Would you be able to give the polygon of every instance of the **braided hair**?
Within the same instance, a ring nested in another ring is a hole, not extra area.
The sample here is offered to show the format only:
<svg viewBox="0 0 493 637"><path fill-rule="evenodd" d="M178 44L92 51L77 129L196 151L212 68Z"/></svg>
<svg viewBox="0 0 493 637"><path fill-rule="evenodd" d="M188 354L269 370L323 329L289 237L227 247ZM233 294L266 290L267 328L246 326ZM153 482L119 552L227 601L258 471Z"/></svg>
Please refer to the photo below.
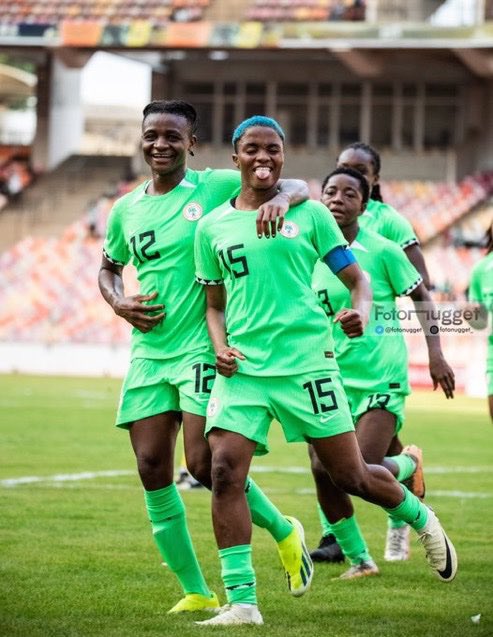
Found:
<svg viewBox="0 0 493 637"><path fill-rule="evenodd" d="M345 147L344 150L351 149L356 150L360 150L367 154L371 157L371 161L375 173L379 175L381 167L381 159L377 150L373 147L363 142L355 142ZM370 194L370 198L377 201L384 202L381 194L380 185L377 183L372 186Z"/></svg>

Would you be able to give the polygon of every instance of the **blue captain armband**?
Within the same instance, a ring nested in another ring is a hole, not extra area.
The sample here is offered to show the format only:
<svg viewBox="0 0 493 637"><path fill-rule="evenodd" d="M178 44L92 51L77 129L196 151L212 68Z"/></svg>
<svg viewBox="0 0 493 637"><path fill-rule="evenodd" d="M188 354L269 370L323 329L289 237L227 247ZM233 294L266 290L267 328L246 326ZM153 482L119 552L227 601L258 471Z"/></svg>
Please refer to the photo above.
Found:
<svg viewBox="0 0 493 637"><path fill-rule="evenodd" d="M356 259L350 248L347 246L338 246L333 249L322 259L334 274L336 274L351 264L356 263Z"/></svg>

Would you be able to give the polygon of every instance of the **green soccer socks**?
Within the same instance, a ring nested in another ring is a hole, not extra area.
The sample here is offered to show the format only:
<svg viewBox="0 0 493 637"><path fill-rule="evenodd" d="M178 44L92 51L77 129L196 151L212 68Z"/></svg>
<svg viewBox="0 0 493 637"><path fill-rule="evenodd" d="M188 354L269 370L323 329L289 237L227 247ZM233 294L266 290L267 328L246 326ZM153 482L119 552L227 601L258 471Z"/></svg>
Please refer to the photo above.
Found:
<svg viewBox="0 0 493 637"><path fill-rule="evenodd" d="M186 520L184 503L174 483L164 488L153 491L144 491L146 507L152 526L153 535L159 551L164 561L177 577L185 593L195 593L209 597L211 593L206 583L194 551Z"/></svg>

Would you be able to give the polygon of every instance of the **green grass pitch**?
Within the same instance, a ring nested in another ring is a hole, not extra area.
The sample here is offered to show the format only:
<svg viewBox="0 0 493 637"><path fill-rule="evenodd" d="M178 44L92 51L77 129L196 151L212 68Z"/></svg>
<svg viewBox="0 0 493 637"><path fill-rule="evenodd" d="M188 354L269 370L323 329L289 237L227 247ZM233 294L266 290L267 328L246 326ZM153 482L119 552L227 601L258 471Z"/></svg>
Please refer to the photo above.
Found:
<svg viewBox="0 0 493 637"><path fill-rule="evenodd" d="M253 531L254 562L257 574L259 604L266 624L262 627L199 628L192 621L205 615L167 617L166 612L181 596L175 577L160 564L144 509L142 494L127 434L112 427L120 382L116 380L14 376L0 376L0 495L0 636L13 637L181 637L213 632L218 635L264 635L268 637L379 637L492 636L493 628L493 429L487 415L486 401L461 397L449 402L437 393L417 393L408 400L408 418L402 434L403 442L415 442L424 448L428 502L434 507L455 544L459 557L459 574L452 584L442 584L430 572L421 547L413 539L411 561L403 563L385 563L382 558L386 523L382 510L357 500L357 512L372 553L381 568L381 576L352 582L332 581L345 566L317 565L311 591L298 600L288 595L273 541L264 530ZM315 498L304 445L286 445L278 426L271 427L272 454L255 461L253 476L285 513L297 516L304 523L310 548L320 540ZM208 581L224 601L216 549L211 528L209 494L204 490L184 492L192 535ZM480 615L479 624L470 618Z"/></svg>

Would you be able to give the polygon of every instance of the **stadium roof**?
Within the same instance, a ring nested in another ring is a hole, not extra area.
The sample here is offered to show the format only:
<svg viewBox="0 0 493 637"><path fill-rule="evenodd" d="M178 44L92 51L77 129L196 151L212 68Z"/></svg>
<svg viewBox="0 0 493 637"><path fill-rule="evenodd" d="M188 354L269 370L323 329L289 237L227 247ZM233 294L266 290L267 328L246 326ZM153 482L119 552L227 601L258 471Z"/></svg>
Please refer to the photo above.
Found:
<svg viewBox="0 0 493 637"><path fill-rule="evenodd" d="M12 96L19 97L28 97L32 95L37 82L37 77L33 74L27 72L16 67L0 64L0 101Z"/></svg>

